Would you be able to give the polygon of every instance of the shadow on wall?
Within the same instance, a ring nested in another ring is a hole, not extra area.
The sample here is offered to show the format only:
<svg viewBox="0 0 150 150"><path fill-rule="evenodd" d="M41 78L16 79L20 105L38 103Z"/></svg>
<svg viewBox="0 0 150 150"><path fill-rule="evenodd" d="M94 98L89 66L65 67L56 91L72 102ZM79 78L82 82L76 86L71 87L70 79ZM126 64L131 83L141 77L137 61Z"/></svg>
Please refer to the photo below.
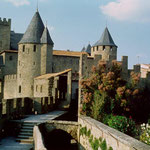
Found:
<svg viewBox="0 0 150 150"><path fill-rule="evenodd" d="M72 136L66 132L60 129L56 129L52 130L49 134L48 132L44 137L44 140L46 148L49 150L77 150L78 148L78 147L77 143L71 143L72 139Z"/></svg>

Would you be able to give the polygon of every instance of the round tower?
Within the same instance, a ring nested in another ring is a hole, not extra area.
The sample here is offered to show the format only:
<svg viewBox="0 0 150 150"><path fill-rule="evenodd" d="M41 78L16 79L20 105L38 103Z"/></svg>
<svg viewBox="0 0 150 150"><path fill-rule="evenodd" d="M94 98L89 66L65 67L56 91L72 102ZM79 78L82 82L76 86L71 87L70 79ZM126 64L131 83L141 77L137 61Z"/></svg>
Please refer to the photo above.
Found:
<svg viewBox="0 0 150 150"><path fill-rule="evenodd" d="M18 59L17 78L18 76L17 85L17 96L20 97L33 97L34 85L34 78L41 75L41 47L40 40L44 30L44 25L40 16L39 12L37 11L33 17L23 37L19 43Z"/></svg>
<svg viewBox="0 0 150 150"><path fill-rule="evenodd" d="M46 26L45 28L41 38L41 75L49 73L52 73L52 64L53 48L54 44L51 38L48 30Z"/></svg>
<svg viewBox="0 0 150 150"><path fill-rule="evenodd" d="M102 60L106 61L110 61L118 59L117 58L117 47L113 40L107 27L106 27L99 41L98 41L92 46L91 50L91 54L92 56L96 55L100 55L102 56Z"/></svg>

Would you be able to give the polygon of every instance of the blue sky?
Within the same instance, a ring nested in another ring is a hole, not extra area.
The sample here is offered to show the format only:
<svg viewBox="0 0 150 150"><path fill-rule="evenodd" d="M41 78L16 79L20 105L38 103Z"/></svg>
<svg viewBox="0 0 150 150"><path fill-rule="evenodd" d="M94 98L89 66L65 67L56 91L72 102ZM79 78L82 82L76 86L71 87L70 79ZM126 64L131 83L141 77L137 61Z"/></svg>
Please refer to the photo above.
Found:
<svg viewBox="0 0 150 150"><path fill-rule="evenodd" d="M103 31L106 26L106 21L110 32L115 42L118 47L118 60L120 60L122 55L129 56L129 67L132 68L132 65L138 63L138 55L139 57L139 63L150 63L150 0L39 0L39 11L44 23L48 22L48 26L53 40L55 44L54 49L63 50L69 49L75 51L80 51L83 46L87 46L89 42L93 45L97 41L98 41ZM37 0L0 0L0 18L12 18L12 29L16 32L24 33L34 14L36 10L37 4Z"/></svg>

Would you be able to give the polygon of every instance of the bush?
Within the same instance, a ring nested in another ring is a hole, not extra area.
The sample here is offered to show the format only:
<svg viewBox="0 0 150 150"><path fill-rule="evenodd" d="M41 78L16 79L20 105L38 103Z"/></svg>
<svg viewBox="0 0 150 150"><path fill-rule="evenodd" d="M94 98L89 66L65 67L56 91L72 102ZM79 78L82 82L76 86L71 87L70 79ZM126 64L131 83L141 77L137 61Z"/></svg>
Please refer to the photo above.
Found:
<svg viewBox="0 0 150 150"><path fill-rule="evenodd" d="M99 91L97 89L94 93L93 102L92 101L91 111L92 109L91 113L92 117L97 120L101 119L100 118L100 114L104 113L103 112L104 102L104 96L101 96Z"/></svg>
<svg viewBox="0 0 150 150"><path fill-rule="evenodd" d="M112 116L112 115L105 114L103 117L102 122L107 125L108 125L109 118L110 120Z"/></svg>
<svg viewBox="0 0 150 150"><path fill-rule="evenodd" d="M150 126L147 122L147 124L142 124L141 127L142 135L141 133L140 139L141 141L149 145L150 145Z"/></svg>
<svg viewBox="0 0 150 150"><path fill-rule="evenodd" d="M129 119L123 116L112 116L111 119L108 120L108 125L113 128L118 130L129 135L135 135L136 133L135 122L131 119Z"/></svg>

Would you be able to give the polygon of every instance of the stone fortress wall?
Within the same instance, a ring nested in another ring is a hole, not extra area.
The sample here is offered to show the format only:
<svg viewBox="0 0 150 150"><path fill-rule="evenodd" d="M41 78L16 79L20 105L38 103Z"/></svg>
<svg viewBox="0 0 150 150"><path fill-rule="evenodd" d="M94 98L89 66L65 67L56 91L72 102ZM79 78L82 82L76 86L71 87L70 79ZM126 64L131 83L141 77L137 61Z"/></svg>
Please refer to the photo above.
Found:
<svg viewBox="0 0 150 150"><path fill-rule="evenodd" d="M18 60L18 64L17 73L18 77L17 86L18 91L17 94L18 97L33 97L33 96L34 78L40 75L41 73L41 59L40 61L41 55L41 46L39 45L35 45L36 46L36 50L34 51L34 44L21 44L19 45ZM19 89L20 87L20 91Z"/></svg>
<svg viewBox="0 0 150 150"><path fill-rule="evenodd" d="M9 50L10 48L10 37L11 23L11 19L6 20L6 18L3 19L3 21L0 17L0 52L4 50Z"/></svg>
<svg viewBox="0 0 150 150"><path fill-rule="evenodd" d="M106 61L112 60L116 60L117 58L117 47L107 46L93 46L91 49L91 56L97 55L101 54L102 58L102 60L108 60Z"/></svg>
<svg viewBox="0 0 150 150"><path fill-rule="evenodd" d="M17 69L18 57L18 53L16 51L12 52L10 51L6 51L8 52L3 52L2 51L1 56L3 56L3 63L5 67L4 68L3 75L6 76L4 75L16 74L17 73Z"/></svg>
<svg viewBox="0 0 150 150"><path fill-rule="evenodd" d="M12 74L14 75L6 75L4 79L4 98L7 99L15 98L17 95L16 96L17 90L16 92L17 88L16 90L17 84L17 74Z"/></svg>
<svg viewBox="0 0 150 150"><path fill-rule="evenodd" d="M135 139L127 135L112 128L111 128L104 124L89 117L80 116L79 119L79 124L78 133L80 133L79 136L79 143L87 150L92 150L92 147L90 141L91 141L91 137L93 136L92 140L96 139L99 141L100 137L101 139L106 141L107 149L110 147L112 147L113 150L149 150L150 148L150 146ZM84 130L82 129L86 130L84 133L80 131ZM86 134L89 133L91 134Z"/></svg>
<svg viewBox="0 0 150 150"><path fill-rule="evenodd" d="M53 55L52 56L53 50L53 46L52 45L42 44L41 47L41 75L48 73L52 73L52 69Z"/></svg>
<svg viewBox="0 0 150 150"><path fill-rule="evenodd" d="M80 57L74 56L63 56L53 55L53 72L58 72L68 69L72 68L72 71L73 73L78 72L79 68L79 63Z"/></svg>

